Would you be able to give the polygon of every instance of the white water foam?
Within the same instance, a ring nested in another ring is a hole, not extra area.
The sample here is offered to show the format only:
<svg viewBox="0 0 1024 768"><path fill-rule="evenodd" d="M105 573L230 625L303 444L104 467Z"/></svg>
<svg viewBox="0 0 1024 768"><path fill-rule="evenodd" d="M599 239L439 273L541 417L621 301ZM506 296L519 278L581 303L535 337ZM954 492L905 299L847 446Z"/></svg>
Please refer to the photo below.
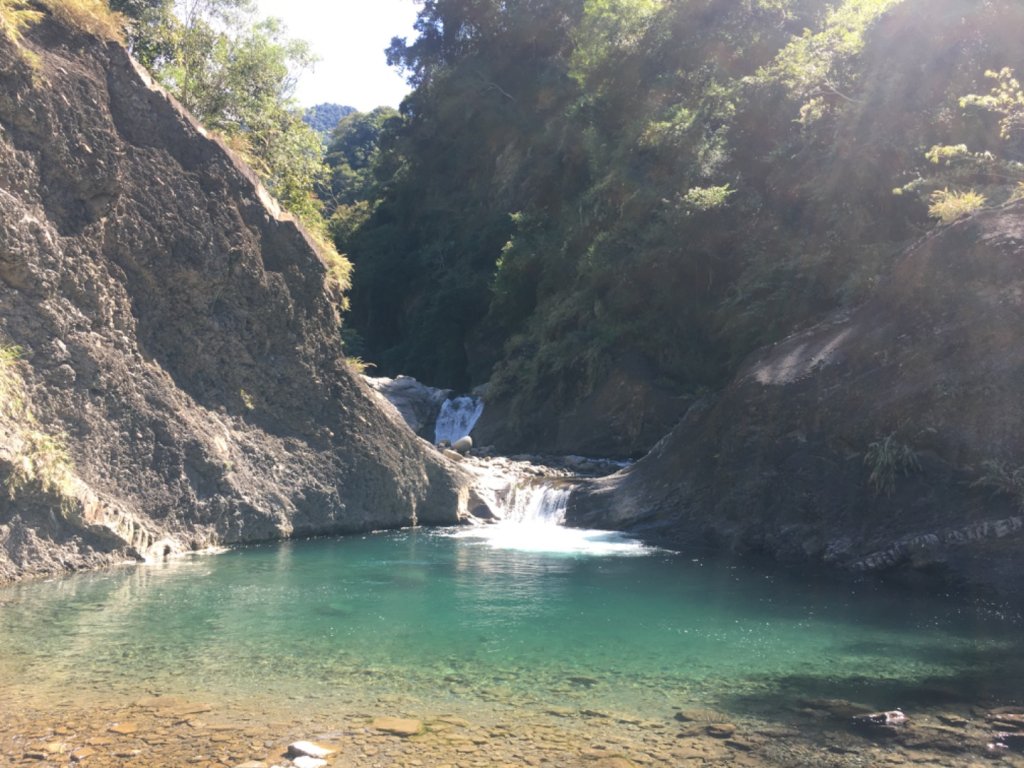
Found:
<svg viewBox="0 0 1024 768"><path fill-rule="evenodd" d="M572 488L562 479L513 476L491 476L489 483L477 489L488 496L495 513L501 518L499 523L475 526L452 533L454 537L483 543L494 549L559 555L634 556L650 554L653 550L639 541L617 532L600 530L570 528L563 525Z"/></svg>
<svg viewBox="0 0 1024 768"><path fill-rule="evenodd" d="M469 434L483 412L484 404L481 398L466 396L462 396L449 399L443 403L435 425L435 444L439 443L444 440L453 443Z"/></svg>
<svg viewBox="0 0 1024 768"><path fill-rule="evenodd" d="M536 525L501 522L491 525L478 526L460 530L451 535L456 538L479 542L497 550L511 550L531 553L561 555L615 556L642 556L652 554L655 550L639 541L617 532L574 528L552 525Z"/></svg>

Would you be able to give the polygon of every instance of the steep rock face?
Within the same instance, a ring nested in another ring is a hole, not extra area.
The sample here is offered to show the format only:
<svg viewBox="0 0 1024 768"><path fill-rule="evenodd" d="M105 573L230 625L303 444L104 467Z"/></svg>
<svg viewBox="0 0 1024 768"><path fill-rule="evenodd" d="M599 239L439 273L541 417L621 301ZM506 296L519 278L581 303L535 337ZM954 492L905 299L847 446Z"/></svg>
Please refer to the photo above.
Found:
<svg viewBox="0 0 1024 768"><path fill-rule="evenodd" d="M339 341L339 320L324 265L300 227L279 212L251 174L140 72L120 45L106 44L46 20L28 33L26 44L42 57L36 68L29 67L10 44L0 39L0 348L20 347L20 360L4 368L17 382L31 416L0 421L0 580L242 541L456 521L467 494L462 476L385 412L345 363ZM18 468L39 470L29 434L42 435L68 447L66 469L57 483L18 483Z"/></svg>
<svg viewBox="0 0 1024 768"><path fill-rule="evenodd" d="M1018 558L1024 536L1024 401L1021 397L1024 363L1024 204L1018 203L949 226L908 250L874 298L852 313L842 314L753 356L729 388L714 401L696 404L674 431L631 469L596 483L574 497L569 514L573 523L629 529L685 546L708 546L768 554L782 559L829 564L854 571L895 571L907 576L926 572L1024 597Z"/></svg>

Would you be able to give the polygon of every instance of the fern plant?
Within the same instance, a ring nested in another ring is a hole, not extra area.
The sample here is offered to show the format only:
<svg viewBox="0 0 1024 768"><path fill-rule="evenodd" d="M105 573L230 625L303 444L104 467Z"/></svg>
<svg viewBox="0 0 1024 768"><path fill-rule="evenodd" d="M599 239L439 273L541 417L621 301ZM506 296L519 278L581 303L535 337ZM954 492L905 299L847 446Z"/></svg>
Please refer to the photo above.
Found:
<svg viewBox="0 0 1024 768"><path fill-rule="evenodd" d="M894 432L886 436L870 443L864 457L864 464L870 468L868 481L876 495L884 492L887 496L891 496L895 489L897 475L908 476L912 473L920 470L920 463L916 452L909 446L897 440Z"/></svg>

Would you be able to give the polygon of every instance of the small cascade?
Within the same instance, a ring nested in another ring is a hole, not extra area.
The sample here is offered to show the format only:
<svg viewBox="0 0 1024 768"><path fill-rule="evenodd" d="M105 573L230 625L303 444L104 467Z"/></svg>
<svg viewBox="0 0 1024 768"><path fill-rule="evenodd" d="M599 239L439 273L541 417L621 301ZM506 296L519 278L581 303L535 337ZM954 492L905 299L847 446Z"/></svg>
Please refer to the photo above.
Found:
<svg viewBox="0 0 1024 768"><path fill-rule="evenodd" d="M461 396L448 399L443 403L435 424L435 445L445 440L452 444L469 434L484 410L484 403L481 398L472 396Z"/></svg>
<svg viewBox="0 0 1024 768"><path fill-rule="evenodd" d="M502 457L465 457L461 466L475 476L474 491L486 504L495 519L487 524L481 520L447 535L480 543L497 550L547 554L551 556L628 556L648 554L651 550L638 541L616 532L582 529L564 526L571 495L579 475L564 467Z"/></svg>
<svg viewBox="0 0 1024 768"><path fill-rule="evenodd" d="M530 484L513 486L510 491L500 512L502 520L512 523L531 525L560 525L564 523L566 511L571 491L568 487L558 487L542 482L535 482Z"/></svg>

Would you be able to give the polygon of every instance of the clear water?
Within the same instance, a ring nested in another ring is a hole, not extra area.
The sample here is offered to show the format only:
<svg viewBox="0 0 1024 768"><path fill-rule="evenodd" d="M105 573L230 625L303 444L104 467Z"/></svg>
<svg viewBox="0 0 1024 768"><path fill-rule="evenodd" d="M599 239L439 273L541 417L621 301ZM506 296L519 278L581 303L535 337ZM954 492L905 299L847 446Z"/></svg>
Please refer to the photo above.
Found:
<svg viewBox="0 0 1024 768"><path fill-rule="evenodd" d="M92 695L99 700L155 691L280 706L315 706L326 711L372 711L386 701L390 709L412 713L474 711L541 712L556 708L581 708L643 718L670 718L676 707L707 705L728 711L782 713L805 697L847 697L877 708L938 706L994 700L1020 691L1020 629L1010 619L980 615L950 600L908 599L894 590L865 593L651 549L615 534L524 526L493 526L457 531L411 531L263 546L155 566L105 572L0 590L0 700Z"/></svg>

